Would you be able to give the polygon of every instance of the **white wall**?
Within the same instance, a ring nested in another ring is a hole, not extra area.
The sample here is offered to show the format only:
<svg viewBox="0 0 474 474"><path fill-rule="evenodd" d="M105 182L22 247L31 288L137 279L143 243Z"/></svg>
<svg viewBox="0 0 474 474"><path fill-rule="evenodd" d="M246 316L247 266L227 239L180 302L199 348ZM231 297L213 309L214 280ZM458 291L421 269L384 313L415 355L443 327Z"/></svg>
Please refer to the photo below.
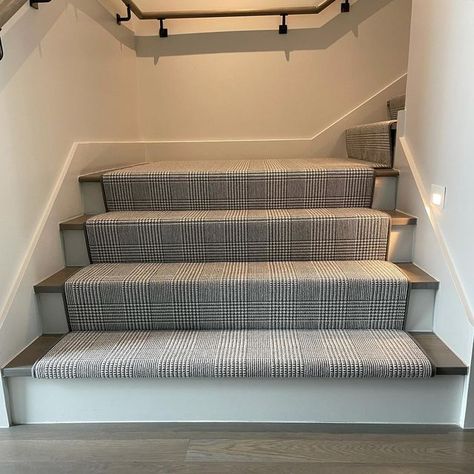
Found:
<svg viewBox="0 0 474 474"><path fill-rule="evenodd" d="M474 231L474 194L472 190L472 175L474 171L472 144L472 111L474 107L474 67L471 59L474 53L474 2L470 0L414 0L412 22L408 76L405 136L406 150L422 194L428 199L431 183L447 186L447 197L445 210L439 210L433 207L426 213L422 206L415 183L408 171L402 174L399 194L401 207L408 210L417 205L420 218L416 239L415 262L441 279L441 288L438 295L435 316L435 330L467 363L471 361L473 329L471 320L474 298L474 248L471 241ZM442 254L443 241L451 258L444 258ZM468 411L474 421L472 406Z"/></svg>
<svg viewBox="0 0 474 474"><path fill-rule="evenodd" d="M161 40L157 35L157 22L137 25L138 35L136 39L141 129L145 140L181 140L310 138L406 72L411 6L411 0L389 0L363 1L353 2L352 12L347 15L340 15L340 2L336 2L321 15L310 17L289 17L289 35L277 35L279 17L182 21L166 21L170 37ZM234 0L225 4L225 8L248 5ZM255 7L276 3L261 0L250 4ZM149 0L141 0L141 4L166 4ZM217 4L208 0L199 2L199 6ZM315 4L304 0L301 4ZM385 118L382 108L380 119Z"/></svg>
<svg viewBox="0 0 474 474"><path fill-rule="evenodd" d="M0 64L0 155L1 159L0 190L2 233L2 250L0 257L0 364L42 332L31 286L61 267L63 260L56 220L46 233L42 232L60 176L68 159L73 142L81 140L136 140L138 136L135 61L132 31L115 24L115 18L105 6L95 0L56 0L35 10L24 6L1 32L6 55ZM43 243L40 251L34 249L40 236Z"/></svg>

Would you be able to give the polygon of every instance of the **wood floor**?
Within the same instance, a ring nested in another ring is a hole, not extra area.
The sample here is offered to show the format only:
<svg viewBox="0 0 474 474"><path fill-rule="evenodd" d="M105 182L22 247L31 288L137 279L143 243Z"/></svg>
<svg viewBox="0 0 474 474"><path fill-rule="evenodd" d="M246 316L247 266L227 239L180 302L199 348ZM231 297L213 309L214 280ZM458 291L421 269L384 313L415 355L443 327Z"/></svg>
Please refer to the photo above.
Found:
<svg viewBox="0 0 474 474"><path fill-rule="evenodd" d="M355 426L327 425L173 424L137 424L111 425L53 425L22 426L0 431L0 474L67 474L71 473L118 474L165 473L244 474L248 473L277 474L283 473L300 474L425 474L474 473L474 431L462 431L454 427Z"/></svg>

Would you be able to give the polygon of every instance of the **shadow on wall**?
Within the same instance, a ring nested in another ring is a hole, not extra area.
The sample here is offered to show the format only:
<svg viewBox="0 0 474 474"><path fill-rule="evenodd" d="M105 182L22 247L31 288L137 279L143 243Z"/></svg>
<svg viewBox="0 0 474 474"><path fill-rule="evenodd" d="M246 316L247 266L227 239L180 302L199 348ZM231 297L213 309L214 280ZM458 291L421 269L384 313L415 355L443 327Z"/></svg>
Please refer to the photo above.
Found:
<svg viewBox="0 0 474 474"><path fill-rule="evenodd" d="M2 40L5 51L5 55L0 64L0 91L4 89L9 81L33 52L38 48L40 56L47 53L44 49L42 42L57 21L70 5L75 9L75 22L81 21L76 12L80 11L94 21L99 24L122 45L130 49L134 49L134 36L132 31L125 27L117 25L115 16L96 0L56 0L48 4L40 5L40 10L31 10L17 19L13 25L2 36ZM22 34L20 42L18 32L28 32L28 34ZM76 34L71 28L71 35ZM77 41L80 41L80 37L76 37Z"/></svg>
<svg viewBox="0 0 474 474"><path fill-rule="evenodd" d="M136 43L137 57L153 57L156 65L160 56L169 56L248 52L258 52L281 51L285 52L288 61L291 51L315 50L326 49L350 31L357 37L359 24L393 1L394 0L369 0L367 1L359 1L352 6L350 14L338 14L323 26L319 28L289 29L288 35L279 35L277 30L243 31L238 31L184 34L173 35L171 30L169 37L164 39L157 36L136 36Z"/></svg>

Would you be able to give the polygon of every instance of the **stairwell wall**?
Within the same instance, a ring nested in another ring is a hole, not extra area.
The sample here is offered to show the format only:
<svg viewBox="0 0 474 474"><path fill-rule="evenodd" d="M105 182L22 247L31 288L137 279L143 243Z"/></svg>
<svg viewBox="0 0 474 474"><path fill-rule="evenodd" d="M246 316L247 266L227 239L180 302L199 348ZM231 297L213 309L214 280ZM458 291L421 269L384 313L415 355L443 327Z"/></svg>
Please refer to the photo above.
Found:
<svg viewBox="0 0 474 474"><path fill-rule="evenodd" d="M26 3L6 25L1 34L6 54L0 64L0 155L1 159L0 188L2 231L2 251L0 255L0 365L42 332L32 286L64 265L59 230L55 219L48 219L57 185L71 155L74 142L80 140L136 140L138 136L135 61L133 32L116 24L110 8L115 2L99 2L95 0L56 0L35 10Z"/></svg>
<svg viewBox="0 0 474 474"><path fill-rule="evenodd" d="M474 50L474 2L470 0L447 1L414 0L413 9L408 76L405 134L403 139L411 162L411 173L408 168L400 175L399 202L402 210L415 211L419 217L414 255L416 263L441 280L435 311L434 329L467 363L471 362L473 345L474 301L474 248L471 241L474 231L472 177L474 166L472 155L472 123L474 71L471 60ZM446 204L443 210L430 205L426 210L420 205L417 213L413 206L421 202L411 175L413 171L417 176L424 199L429 202L431 184L447 186ZM461 421L467 426L474 427L474 380L471 380L471 387L467 386L465 393L466 409ZM439 242L444 241L449 257L443 256Z"/></svg>
<svg viewBox="0 0 474 474"><path fill-rule="evenodd" d="M279 153L301 156L301 141L310 140L320 131L405 74L407 69L411 0L390 0L362 1L352 1L351 14L340 14L340 2L336 2L320 15L288 17L289 35L278 35L279 17L187 20L165 21L170 35L167 39L158 38L156 21L138 23L136 40L140 122L144 140L156 141L219 140L255 140L255 149L273 139L278 140ZM243 1L227 1L224 8L265 7L289 3L276 0ZM345 154L344 143L331 136L332 147L324 147L325 155L332 156ZM232 157L238 157L240 148L246 156L251 156L248 143L239 143L234 148L228 147ZM386 117L385 100L374 116L366 116L365 120L380 120ZM169 6L167 1L141 0L142 5ZM216 6L214 0L199 1L199 7ZM302 0L297 5L314 5L314 1ZM314 144L313 154L320 151L320 142ZM399 89L390 93L404 93L404 81ZM184 158L193 158L192 151L186 151ZM181 5L183 9L193 4L188 0ZM305 148L304 152L309 155L312 149Z"/></svg>

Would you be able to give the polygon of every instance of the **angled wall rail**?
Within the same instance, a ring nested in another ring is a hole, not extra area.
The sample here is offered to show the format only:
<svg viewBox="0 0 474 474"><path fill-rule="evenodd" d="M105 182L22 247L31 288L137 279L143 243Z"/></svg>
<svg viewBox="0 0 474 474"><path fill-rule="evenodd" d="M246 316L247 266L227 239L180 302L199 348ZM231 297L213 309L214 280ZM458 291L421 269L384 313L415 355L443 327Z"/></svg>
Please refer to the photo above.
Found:
<svg viewBox="0 0 474 474"><path fill-rule="evenodd" d="M32 8L37 9L39 8L39 4L52 2L51 0L0 0L0 30L21 7L27 2L29 3ZM4 50L2 42L0 37L0 60L2 60L4 55Z"/></svg>
<svg viewBox="0 0 474 474"><path fill-rule="evenodd" d="M257 9L245 9L223 10L212 9L204 10L172 11L142 11L133 0L121 0L127 6L127 15L122 17L119 13L116 17L118 24L128 21L130 21L132 11L139 20L154 20L159 21L160 25L159 33L160 37L168 37L168 31L164 26L164 21L168 19L188 19L211 18L234 17L271 16L280 16L282 21L279 28L279 34L286 34L288 30L286 22L286 17L290 15L313 15L321 13L321 12L338 0L325 0L315 6ZM346 13L350 11L350 4L349 0L342 0L341 7L341 12Z"/></svg>

